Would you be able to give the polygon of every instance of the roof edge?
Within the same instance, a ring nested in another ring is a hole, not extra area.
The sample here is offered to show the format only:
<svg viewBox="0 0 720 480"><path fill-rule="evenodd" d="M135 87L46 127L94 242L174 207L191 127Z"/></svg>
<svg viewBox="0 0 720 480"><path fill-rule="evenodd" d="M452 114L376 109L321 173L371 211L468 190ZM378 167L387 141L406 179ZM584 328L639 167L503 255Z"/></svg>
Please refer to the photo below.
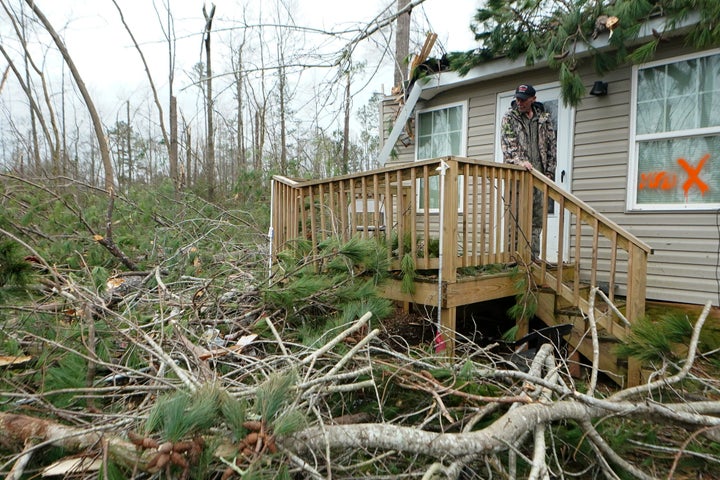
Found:
<svg viewBox="0 0 720 480"><path fill-rule="evenodd" d="M462 86L518 73L531 69L537 69L549 66L547 60L542 60L529 67L522 58L512 60L506 57L502 57L479 65L470 70L466 75L461 76L455 71L441 72L428 76L421 80L423 89L420 98L428 101L438 94L450 89ZM643 24L637 38L633 41L633 45L645 42L654 36L653 30L677 36L688 30L700 21L700 16L698 12L693 12L671 29L668 25L667 19L663 17L653 18ZM578 45L576 54L580 57L589 56L593 50L607 50L613 48L609 43L609 33L604 33L588 45L584 43Z"/></svg>

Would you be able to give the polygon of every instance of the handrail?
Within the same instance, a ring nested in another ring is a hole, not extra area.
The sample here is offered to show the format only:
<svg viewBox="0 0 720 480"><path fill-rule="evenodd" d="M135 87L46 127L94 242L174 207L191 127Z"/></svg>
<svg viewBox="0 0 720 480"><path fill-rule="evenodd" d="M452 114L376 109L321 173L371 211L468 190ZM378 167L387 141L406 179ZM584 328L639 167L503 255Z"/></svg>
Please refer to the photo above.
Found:
<svg viewBox="0 0 720 480"><path fill-rule="evenodd" d="M601 214L585 202L571 193L559 188L554 182L547 177L534 170L533 169L534 185L537 189L546 184L555 194L550 197L557 201L557 196L562 196L567 200L578 206L587 214L605 223L607 226L621 234L629 242L641 248L648 254L652 254L653 250L651 246L628 231L615 222Z"/></svg>
<svg viewBox="0 0 720 480"><path fill-rule="evenodd" d="M300 186L312 186L330 182L335 182L368 176L383 174L387 172L396 172L405 170L409 168L436 165L442 160L451 159L464 163L482 166L482 165L496 167L500 165L510 169L523 170L518 166L510 164L499 164L493 161L490 161L468 157L450 156L446 157L441 157L411 162L395 163L369 171L352 173L323 179L307 179L297 180L279 175L273 175L273 179L289 185Z"/></svg>
<svg viewBox="0 0 720 480"><path fill-rule="evenodd" d="M631 323L645 315L647 257L654 250L646 243L594 209L571 193L563 190L545 176L532 171L532 186L541 191L544 199L550 198L559 206L558 261L552 270L545 261L532 269L539 284L549 284L558 295L587 314L591 304L584 294L583 285L598 286L603 285L611 301L615 301L615 294L621 283L625 291L625 316ZM603 315L596 311L597 323L614 336L623 339L629 332L629 326L611 314ZM565 216L571 217L571 231L569 245L564 245L565 229ZM543 227L547 226L547 201L544 200ZM601 261L605 263L605 281L601 280ZM547 229L543 228L542 245L547 241ZM547 258L544 246L540 258ZM601 245L601 234L605 239L606 245ZM619 282L619 277L624 273L624 282ZM570 257L567 263L563 261L566 257Z"/></svg>

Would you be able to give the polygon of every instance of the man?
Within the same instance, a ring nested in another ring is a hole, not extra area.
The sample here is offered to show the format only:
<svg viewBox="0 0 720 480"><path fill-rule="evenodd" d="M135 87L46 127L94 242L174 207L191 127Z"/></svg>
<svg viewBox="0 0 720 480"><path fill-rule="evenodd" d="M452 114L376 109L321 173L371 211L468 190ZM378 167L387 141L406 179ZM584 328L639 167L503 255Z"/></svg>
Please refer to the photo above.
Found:
<svg viewBox="0 0 720 480"><path fill-rule="evenodd" d="M522 166L529 170L535 169L554 181L557 156L555 127L550 113L545 111L543 104L536 101L536 92L532 85L523 84L518 86L515 92L515 98L510 108L503 117L501 125L501 146L503 153L504 162ZM542 225L542 193L535 188L533 198L532 233L531 248L534 259L539 256L540 236Z"/></svg>

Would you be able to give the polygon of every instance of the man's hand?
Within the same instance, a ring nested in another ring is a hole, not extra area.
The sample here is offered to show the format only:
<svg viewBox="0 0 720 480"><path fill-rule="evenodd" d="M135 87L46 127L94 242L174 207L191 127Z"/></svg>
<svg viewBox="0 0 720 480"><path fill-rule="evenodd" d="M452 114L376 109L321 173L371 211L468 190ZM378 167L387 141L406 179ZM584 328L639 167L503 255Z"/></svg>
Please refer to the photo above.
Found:
<svg viewBox="0 0 720 480"><path fill-rule="evenodd" d="M527 161L522 161L524 162L520 163L520 166L522 166L527 169L525 170L531 171L533 168L531 162Z"/></svg>

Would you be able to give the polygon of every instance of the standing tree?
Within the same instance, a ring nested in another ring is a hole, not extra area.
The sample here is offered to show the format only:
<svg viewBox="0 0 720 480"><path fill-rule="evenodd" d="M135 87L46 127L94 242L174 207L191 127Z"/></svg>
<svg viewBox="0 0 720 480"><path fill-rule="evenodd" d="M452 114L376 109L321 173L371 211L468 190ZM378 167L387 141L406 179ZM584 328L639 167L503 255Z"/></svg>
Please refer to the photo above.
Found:
<svg viewBox="0 0 720 480"><path fill-rule="evenodd" d="M61 171L60 160L60 134L46 79L41 68L38 67L28 46L27 37L27 26L23 10L21 13L22 17L19 21L4 2L0 2L12 24L16 35L22 46L24 66L24 78L6 50L0 44L0 51L8 63L7 74L11 68L27 98L30 108L31 136L31 149L30 154L35 172L42 171L41 152L36 125L39 123L51 154L52 162L51 166L53 171L57 173ZM40 80L43 90L44 101L48 112L49 123L52 128L52 136L40 106L32 89L33 83L30 70L31 67Z"/></svg>
<svg viewBox="0 0 720 480"><path fill-rule="evenodd" d="M409 55L410 24L411 22L411 9L407 8L411 0L397 0L397 13L398 11L396 34L395 60L394 79L394 85L398 86L402 86L407 77L407 59Z"/></svg>
<svg viewBox="0 0 720 480"><path fill-rule="evenodd" d="M243 70L244 66L243 61L243 56L245 45L245 30L243 30L243 36L242 40L238 46L232 49L231 62L231 66L234 80L236 107L236 139L237 159L239 170L243 172L247 170L247 158L245 146L244 101L244 89L243 84L246 80Z"/></svg>
<svg viewBox="0 0 720 480"><path fill-rule="evenodd" d="M142 61L158 112L159 124L164 143L168 148L170 163L170 175L177 188L177 131L176 104L172 88L173 84L174 66L174 53L173 44L170 40L169 36L172 31L172 16L169 8L167 9L168 19L168 31L166 35L168 39L170 60L169 67L170 114L170 121L171 135L169 138L165 124L163 110L155 84L143 52L125 19L122 11L116 0L112 0L117 10L121 20L137 51Z"/></svg>
<svg viewBox="0 0 720 480"><path fill-rule="evenodd" d="M108 192L112 192L114 188L114 176L109 147L103 129L102 122L88 90L71 56L64 43L49 21L33 0L25 0L52 38L58 48L74 79L77 87L80 92L91 118L105 173L104 178L104 184L105 188Z"/></svg>
<svg viewBox="0 0 720 480"><path fill-rule="evenodd" d="M215 154L213 117L214 111L212 88L211 42L211 34L212 24L216 8L214 4L211 4L211 8L209 14L203 4L203 13L205 20L204 41L206 60L206 77L205 79L206 87L207 143L206 160L206 175L208 187L208 199L213 202L215 195Z"/></svg>

